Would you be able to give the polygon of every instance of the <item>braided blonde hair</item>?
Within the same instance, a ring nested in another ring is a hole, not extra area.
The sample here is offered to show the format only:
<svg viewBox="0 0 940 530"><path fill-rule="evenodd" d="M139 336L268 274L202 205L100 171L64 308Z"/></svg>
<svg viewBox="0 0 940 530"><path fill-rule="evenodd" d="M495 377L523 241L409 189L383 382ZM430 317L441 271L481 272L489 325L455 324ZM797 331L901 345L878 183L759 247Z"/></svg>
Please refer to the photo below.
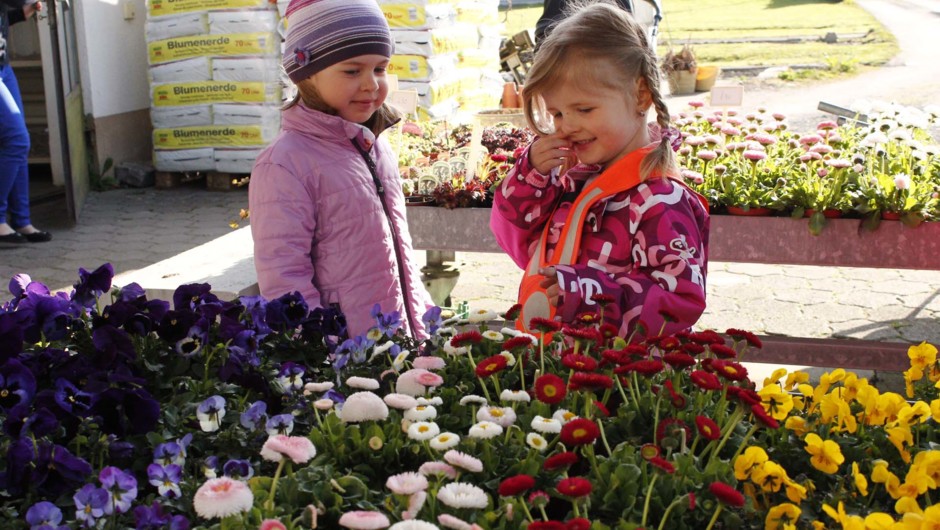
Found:
<svg viewBox="0 0 940 530"><path fill-rule="evenodd" d="M569 9L568 16L553 27L536 52L533 65L528 72L522 96L525 115L530 127L539 134L547 135L552 133L545 125L548 119L540 105L541 95L561 83L576 82L583 86L599 85L610 89L623 91L625 97L637 98L636 89L638 79L643 79L650 93L652 106L656 113L656 121L663 133L669 128L670 114L661 92L661 77L654 50L650 49L645 30L629 13L613 4L602 1L592 2L583 0L573 4ZM663 134L661 141L644 159L641 165L641 178L645 179L653 172L664 175L678 175L678 168L668 135Z"/></svg>

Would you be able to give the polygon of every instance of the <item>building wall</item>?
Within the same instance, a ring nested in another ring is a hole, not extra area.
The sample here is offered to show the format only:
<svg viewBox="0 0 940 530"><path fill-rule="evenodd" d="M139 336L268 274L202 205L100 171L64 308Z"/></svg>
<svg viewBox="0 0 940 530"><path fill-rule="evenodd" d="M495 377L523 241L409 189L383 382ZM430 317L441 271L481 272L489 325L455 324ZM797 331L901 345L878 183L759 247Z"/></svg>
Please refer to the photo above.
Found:
<svg viewBox="0 0 940 530"><path fill-rule="evenodd" d="M109 156L117 163L130 160L149 160L151 147L150 115L146 112L150 102L145 35L146 6L144 0L86 0L71 4L75 10L76 37L78 42L80 67L84 98L84 113L91 119L95 137L95 156L100 164ZM131 19L124 19L130 10L134 13Z"/></svg>

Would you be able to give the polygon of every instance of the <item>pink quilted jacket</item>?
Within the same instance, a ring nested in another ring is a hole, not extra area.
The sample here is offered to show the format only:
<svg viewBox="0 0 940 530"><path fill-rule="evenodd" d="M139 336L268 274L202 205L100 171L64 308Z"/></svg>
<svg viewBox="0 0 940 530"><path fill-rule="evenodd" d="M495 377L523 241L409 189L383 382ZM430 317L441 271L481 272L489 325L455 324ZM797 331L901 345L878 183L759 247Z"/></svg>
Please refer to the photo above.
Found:
<svg viewBox="0 0 940 530"><path fill-rule="evenodd" d="M256 160L249 184L249 203L255 265L262 296L270 299L298 290L310 307L337 306L346 316L350 337L361 335L376 324L370 312L377 302L384 313L400 311L406 330L422 338L427 336L420 318L433 304L422 283L415 263L396 158L384 138L377 138L366 127L298 105L282 112L281 132ZM373 160L379 183L375 182L365 159L356 144Z"/></svg>
<svg viewBox="0 0 940 530"><path fill-rule="evenodd" d="M672 333L691 327L703 313L705 305L709 216L696 194L680 183L668 178L654 177L629 190L598 201L587 215L579 252L574 264L557 267L563 298L558 313L564 321L571 321L580 313L597 311L598 307L590 298L597 294L609 295L615 302L605 309L605 320L617 326L620 336L632 336L641 321L647 334ZM498 243L521 268L525 268L546 223L551 223L546 246L546 257L550 258L572 203L589 178L599 174L600 166L579 164L562 176L541 174L531 166L526 151L503 181L495 195L490 225ZM632 337L639 341L642 333Z"/></svg>

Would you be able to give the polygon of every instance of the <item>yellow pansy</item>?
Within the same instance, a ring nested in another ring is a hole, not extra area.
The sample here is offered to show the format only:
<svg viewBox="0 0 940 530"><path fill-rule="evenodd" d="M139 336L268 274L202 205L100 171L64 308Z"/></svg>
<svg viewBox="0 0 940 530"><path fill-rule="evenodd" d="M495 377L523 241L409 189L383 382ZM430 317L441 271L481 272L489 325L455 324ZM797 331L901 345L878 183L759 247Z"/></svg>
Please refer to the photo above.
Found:
<svg viewBox="0 0 940 530"><path fill-rule="evenodd" d="M793 408L793 400L790 394L782 390L779 384L774 383L763 387L758 393L761 398L763 407L766 412L776 420L783 420Z"/></svg>
<svg viewBox="0 0 940 530"><path fill-rule="evenodd" d="M894 518L889 514L881 512L875 512L866 516L864 520L866 530L889 530L895 523Z"/></svg>
<svg viewBox="0 0 940 530"><path fill-rule="evenodd" d="M798 385L806 383L809 381L810 377L808 372L800 371L796 371L789 374L788 375L785 381L785 386L788 390L792 389Z"/></svg>
<svg viewBox="0 0 940 530"><path fill-rule="evenodd" d="M751 480L760 487L764 492L774 492L779 491L787 477L785 469L777 463L768 460L759 466L755 467L751 473Z"/></svg>
<svg viewBox="0 0 940 530"><path fill-rule="evenodd" d="M866 478L864 474L860 472L859 467L857 462L852 462L852 473L854 480L855 487L862 496L868 496L868 483Z"/></svg>
<svg viewBox="0 0 940 530"><path fill-rule="evenodd" d="M835 473L838 469L840 464L844 462L844 457L838 444L831 440L822 440L816 433L810 433L805 437L804 442L806 443L805 450L812 455L811 459L811 463L816 469L830 474Z"/></svg>
<svg viewBox="0 0 940 530"><path fill-rule="evenodd" d="M844 530L865 530L864 520L860 517L855 515L848 515L845 511L843 502L839 501L837 510L825 504L822 507L824 512L841 524Z"/></svg>
<svg viewBox="0 0 940 530"><path fill-rule="evenodd" d="M849 372L847 375L843 384L845 389L845 399L849 401L856 399L859 393L864 389L870 386L868 382L867 378L859 378L854 372Z"/></svg>
<svg viewBox="0 0 940 530"><path fill-rule="evenodd" d="M917 368L921 370L925 369L929 365L933 365L937 360L937 355L938 351L936 347L925 342L923 342L918 345L913 345L908 348L908 356L910 360L912 368Z"/></svg>
<svg viewBox="0 0 940 530"><path fill-rule="evenodd" d="M922 515L923 511L920 507L916 499L909 497L900 497L895 504L895 512L900 515L909 514L907 513Z"/></svg>
<svg viewBox="0 0 940 530"><path fill-rule="evenodd" d="M931 477L936 485L935 487L940 486L940 451L936 450L931 450L929 451L920 451L914 458L914 463L913 465L923 469L925 473Z"/></svg>
<svg viewBox="0 0 940 530"><path fill-rule="evenodd" d="M805 418L798 416L792 416L786 419L785 428L800 437L801 437L808 432L808 429ZM940 400L936 401L940 402Z"/></svg>
<svg viewBox="0 0 940 530"><path fill-rule="evenodd" d="M783 368L776 368L770 376L765 378L763 382L763 386L767 386L771 384L779 383L779 381L783 376L787 374L787 369Z"/></svg>
<svg viewBox="0 0 940 530"><path fill-rule="evenodd" d="M924 466L915 464L910 467L905 477L905 481L901 486L901 494L910 497L915 498L924 493L929 489L935 489L937 484L933 477L929 474Z"/></svg>
<svg viewBox="0 0 940 530"><path fill-rule="evenodd" d="M913 437L910 427L903 425L897 425L886 429L889 441L894 445L905 463L909 463L911 459L911 454L906 448L913 444Z"/></svg>
<svg viewBox="0 0 940 530"><path fill-rule="evenodd" d="M745 449L744 453L740 455L736 458L734 463L735 477L739 480L745 480L749 479L755 467L761 465L770 459L763 448L756 446L751 446Z"/></svg>
<svg viewBox="0 0 940 530"><path fill-rule="evenodd" d="M931 416L930 406L926 403L922 401L916 401L913 405L909 404L901 408L897 414L898 422L903 425L911 426L926 422Z"/></svg>
<svg viewBox="0 0 940 530"><path fill-rule="evenodd" d="M798 504L807 498L807 488L791 479L786 478L785 483L787 497L790 501Z"/></svg>
<svg viewBox="0 0 940 530"><path fill-rule="evenodd" d="M871 480L876 483L881 483L885 485L886 489L893 499L898 499L899 493L900 479L892 472L888 468L888 464L885 460L878 459L873 462L873 467L871 475Z"/></svg>
<svg viewBox="0 0 940 530"><path fill-rule="evenodd" d="M771 506L765 519L765 530L782 530L791 526L796 522L802 512L797 505L789 503L783 503L772 507Z"/></svg>
<svg viewBox="0 0 940 530"><path fill-rule="evenodd" d="M838 389L823 397L820 403L820 411L822 421L832 424L831 430L836 432L845 431L852 433L856 432L857 428L857 422L855 417L852 413L849 404L844 398L844 389Z"/></svg>
<svg viewBox="0 0 940 530"><path fill-rule="evenodd" d="M935 422L940 422L940 399L936 399L930 402L930 407L931 415Z"/></svg>

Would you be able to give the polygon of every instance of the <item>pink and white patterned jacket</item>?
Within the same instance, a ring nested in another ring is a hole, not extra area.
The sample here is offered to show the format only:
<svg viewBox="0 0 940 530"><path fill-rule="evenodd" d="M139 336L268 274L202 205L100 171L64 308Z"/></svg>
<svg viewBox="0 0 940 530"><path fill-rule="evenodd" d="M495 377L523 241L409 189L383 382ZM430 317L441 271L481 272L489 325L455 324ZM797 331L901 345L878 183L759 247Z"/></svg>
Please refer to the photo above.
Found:
<svg viewBox="0 0 940 530"><path fill-rule="evenodd" d="M583 312L596 312L598 307L590 298L600 293L612 296L615 302L604 309L605 321L617 326L621 336L641 340L644 334L634 332L641 321L646 335L670 334L689 328L697 321L705 309L709 214L697 195L678 181L663 177L651 177L634 188L597 201L587 215L577 259L570 266L560 265L556 267L563 294L558 313L567 323ZM563 175L543 175L530 165L527 149L500 185L495 195L490 226L498 243L521 268L525 269L546 224L551 223L546 244L546 259L550 259L573 201L587 181L601 172L601 166L583 164L576 166Z"/></svg>

